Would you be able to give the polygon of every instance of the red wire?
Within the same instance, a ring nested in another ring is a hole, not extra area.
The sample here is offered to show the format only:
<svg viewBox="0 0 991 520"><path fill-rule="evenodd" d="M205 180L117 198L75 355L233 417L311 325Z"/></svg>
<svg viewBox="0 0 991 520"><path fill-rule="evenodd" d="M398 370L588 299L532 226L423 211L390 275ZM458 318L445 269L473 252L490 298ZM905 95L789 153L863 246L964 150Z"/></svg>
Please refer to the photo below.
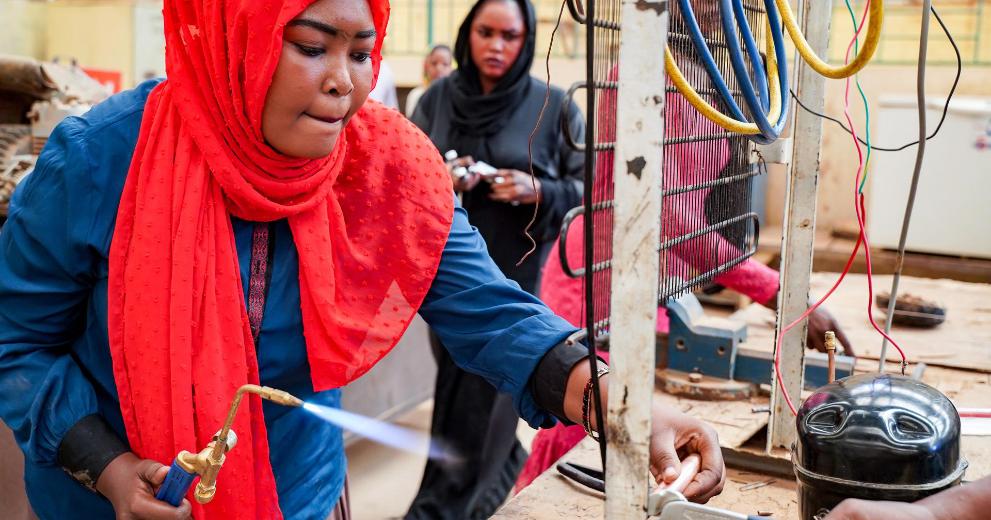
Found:
<svg viewBox="0 0 991 520"><path fill-rule="evenodd" d="M837 280L825 295L811 306L798 318L783 328L777 339L775 350L775 374L780 388L785 399L786 403L793 414L797 415L797 411L781 378L780 361L781 344L784 335L796 325L800 323L805 319L828 299L838 287L848 273L856 256L861 243L861 237L858 236L858 239L853 250L850 255L844 268Z"/></svg>
<svg viewBox="0 0 991 520"><path fill-rule="evenodd" d="M891 343L899 353L902 363L902 373L904 374L905 367L907 363L905 354L901 347L887 334L879 327L874 318L872 312L873 295L872 276L872 268L870 256L870 249L864 223L866 212L864 205L864 198L863 193L859 194L858 221L859 227L865 246L865 253L868 287L868 292L867 313L870 321L874 329Z"/></svg>
<svg viewBox="0 0 991 520"><path fill-rule="evenodd" d="M899 345L886 333L878 326L873 316L873 290L872 267L869 242L865 224L866 218L866 212L863 193L859 189L861 178L865 165L863 151L852 120L849 111L850 104L849 99L851 79L847 78L845 83L844 114L848 124L852 130L851 134L857 152L859 163L856 173L856 178L854 186L854 195L855 211L858 222L860 237L864 244L864 249L868 290L867 315L874 329L891 343L899 353L902 359L902 373L906 364L906 357ZM868 12L870 1L867 1L864 11L856 32L846 50L845 61L848 61L850 53L857 40L860 30L864 26Z"/></svg>
<svg viewBox="0 0 991 520"><path fill-rule="evenodd" d="M959 416L962 418L991 418L991 409L987 408L958 408Z"/></svg>
<svg viewBox="0 0 991 520"><path fill-rule="evenodd" d="M810 307L798 318L784 327L776 340L774 362L776 379L789 409L796 416L797 411L781 376L780 364L781 346L785 334L804 320L830 297L842 282L850 270L861 244L864 244L869 295L868 304L868 316L874 328L892 343L902 357L902 363L903 371L906 362L904 352L894 341L877 326L872 314L873 289L872 282L872 272L869 243L864 223L866 212L864 208L864 198L862 193L857 192L864 166L864 157L856 131L849 114L849 100L850 82L849 77L846 82L844 114L851 129L851 134L856 147L859 163L856 174L855 189L855 211L858 219L859 233L857 241L839 277L826 294ZM869 10L870 0L865 3L864 11L860 22L847 49L846 60L848 61L850 52L864 25Z"/></svg>
<svg viewBox="0 0 991 520"><path fill-rule="evenodd" d="M838 287L848 273L856 256L859 247L865 236L861 226L861 232L853 250L843 270L828 292L820 299L806 310L801 316L784 327L776 340L774 361L776 378L786 403L793 415L797 415L797 411L781 376L780 360L783 338L787 332L805 319L828 299ZM857 172L858 182L854 184L856 190L864 164L863 157L859 142L855 140L859 161ZM858 26L847 49L846 61L848 60L850 50L858 38L863 24L863 19ZM847 80L844 112L849 124L849 79ZM870 4L870 0L865 4L865 17ZM851 123L850 125L855 134L855 129Z"/></svg>

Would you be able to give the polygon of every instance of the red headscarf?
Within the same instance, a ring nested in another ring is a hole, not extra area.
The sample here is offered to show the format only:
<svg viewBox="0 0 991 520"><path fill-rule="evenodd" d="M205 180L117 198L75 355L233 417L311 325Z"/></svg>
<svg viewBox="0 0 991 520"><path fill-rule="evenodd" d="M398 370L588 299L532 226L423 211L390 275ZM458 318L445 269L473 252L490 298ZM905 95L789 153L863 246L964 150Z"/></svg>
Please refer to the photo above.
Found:
<svg viewBox="0 0 991 520"><path fill-rule="evenodd" d="M284 156L265 144L261 130L262 109L281 52L284 26L314 0L166 0L164 9L168 79L155 88L147 100L139 136L119 208L110 254L108 326L115 378L130 446L141 457L168 462L182 449L201 449L225 420L231 397L242 384L259 382L257 360L247 318L230 215L251 221L288 220L299 255L299 282L304 333L315 391L341 386L362 375L395 345L418 309L434 278L449 231L453 213L451 188L442 161L429 140L397 112L370 101L349 121L330 156L315 161ZM240 443L221 471L216 498L206 507L194 506L196 518L280 518L260 401L253 396L234 421ZM388 0L369 0L377 36L372 58L376 77L389 13Z"/></svg>

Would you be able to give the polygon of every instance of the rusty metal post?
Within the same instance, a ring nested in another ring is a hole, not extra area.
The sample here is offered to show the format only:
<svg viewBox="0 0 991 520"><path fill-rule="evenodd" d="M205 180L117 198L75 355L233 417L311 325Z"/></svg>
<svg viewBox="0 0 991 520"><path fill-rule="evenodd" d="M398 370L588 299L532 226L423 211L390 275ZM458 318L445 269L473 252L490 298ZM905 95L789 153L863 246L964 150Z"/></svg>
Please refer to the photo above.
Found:
<svg viewBox="0 0 991 520"><path fill-rule="evenodd" d="M614 174L615 202L613 237L613 260L610 324L610 359L611 369L607 420L606 517L611 520L642 520L645 516L649 467L650 412L654 383L655 351L655 328L658 292L661 200L661 178L664 124L665 84L663 49L667 42L668 16L667 3L663 1L623 0L621 8L621 31L619 57Z"/></svg>
<svg viewBox="0 0 991 520"><path fill-rule="evenodd" d="M793 110L793 156L790 163L782 239L782 262L776 338L781 334L782 328L807 310L812 262L822 130L822 120L806 111ZM804 376L804 356L807 327L807 322L789 332L781 342L781 375L795 406L799 406ZM832 0L799 0L799 16L804 34L813 50L821 56L827 53L830 20L832 15ZM789 447L796 437L795 420L785 402L782 390L774 378L767 450L777 447ZM811 110L822 113L825 103L825 79L797 57L794 82L796 94Z"/></svg>

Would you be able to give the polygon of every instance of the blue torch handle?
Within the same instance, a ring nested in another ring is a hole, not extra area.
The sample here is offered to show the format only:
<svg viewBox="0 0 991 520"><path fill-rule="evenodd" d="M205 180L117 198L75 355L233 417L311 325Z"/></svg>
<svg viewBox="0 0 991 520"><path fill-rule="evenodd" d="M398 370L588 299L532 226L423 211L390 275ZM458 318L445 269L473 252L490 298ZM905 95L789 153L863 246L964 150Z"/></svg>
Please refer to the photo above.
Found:
<svg viewBox="0 0 991 520"><path fill-rule="evenodd" d="M163 484L160 488L156 495L156 499L166 502L174 506L178 506L186 495L198 474L188 472L178 465L178 461L174 461Z"/></svg>

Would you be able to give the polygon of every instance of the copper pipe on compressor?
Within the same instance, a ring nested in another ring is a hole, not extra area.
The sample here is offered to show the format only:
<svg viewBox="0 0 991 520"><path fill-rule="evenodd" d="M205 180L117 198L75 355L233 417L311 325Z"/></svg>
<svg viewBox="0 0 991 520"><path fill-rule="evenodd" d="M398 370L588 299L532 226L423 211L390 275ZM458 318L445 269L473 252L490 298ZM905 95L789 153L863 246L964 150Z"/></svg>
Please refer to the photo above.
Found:
<svg viewBox="0 0 991 520"><path fill-rule="evenodd" d="M828 367L827 382L832 383L835 379L835 363L836 341L835 331L827 331L825 334L825 347L828 360Z"/></svg>

